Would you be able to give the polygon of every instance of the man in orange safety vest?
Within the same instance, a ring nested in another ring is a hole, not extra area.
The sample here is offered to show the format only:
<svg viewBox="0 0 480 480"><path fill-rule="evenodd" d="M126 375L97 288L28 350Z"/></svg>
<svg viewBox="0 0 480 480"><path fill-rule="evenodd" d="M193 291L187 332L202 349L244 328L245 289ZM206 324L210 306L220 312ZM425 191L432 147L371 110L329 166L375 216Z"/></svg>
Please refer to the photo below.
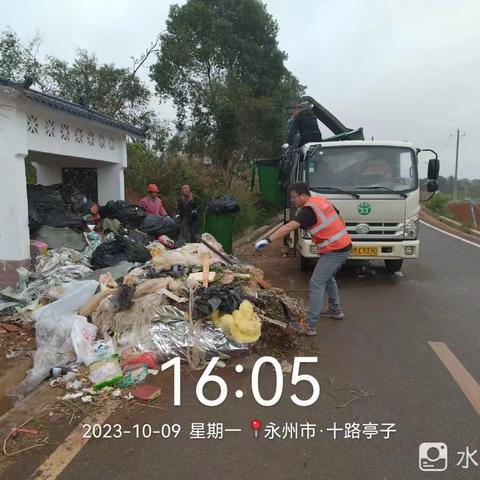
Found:
<svg viewBox="0 0 480 480"><path fill-rule="evenodd" d="M323 196L311 196L307 183L296 182L289 185L288 192L291 201L299 210L295 218L267 237L254 244L257 251L264 249L273 241L282 238L298 228L302 228L310 234L313 243L317 245L319 258L309 283L309 309L306 326L303 322L290 323L289 326L298 332L312 336L316 335L316 324L320 316L341 320L345 316L341 310L338 289L335 276L347 259L351 248L351 239L346 230L344 222L335 207ZM324 298L326 292L328 297L328 307L324 309Z"/></svg>

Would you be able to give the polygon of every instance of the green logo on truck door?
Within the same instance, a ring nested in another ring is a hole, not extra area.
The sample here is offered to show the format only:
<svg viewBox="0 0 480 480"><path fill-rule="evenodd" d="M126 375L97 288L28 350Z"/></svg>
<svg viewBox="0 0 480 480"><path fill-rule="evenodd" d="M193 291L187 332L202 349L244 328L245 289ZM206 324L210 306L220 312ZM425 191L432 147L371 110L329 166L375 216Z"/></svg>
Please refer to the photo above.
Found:
<svg viewBox="0 0 480 480"><path fill-rule="evenodd" d="M358 205L358 211L360 215L367 215L371 213L372 208L370 204L366 202L363 202Z"/></svg>

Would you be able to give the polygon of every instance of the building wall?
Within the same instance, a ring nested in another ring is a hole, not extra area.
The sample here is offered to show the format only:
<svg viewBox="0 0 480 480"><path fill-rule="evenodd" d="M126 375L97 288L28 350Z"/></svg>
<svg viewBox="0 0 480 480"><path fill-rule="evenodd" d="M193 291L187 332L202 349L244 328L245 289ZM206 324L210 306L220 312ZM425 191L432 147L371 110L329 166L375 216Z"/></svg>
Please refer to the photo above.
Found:
<svg viewBox="0 0 480 480"><path fill-rule="evenodd" d="M25 158L30 153L32 158L36 158L37 182L46 185L62 182L62 168L75 167L97 167L99 200L101 204L111 199L116 200L125 199L123 170L127 167L126 148L126 135L120 131L90 120L77 117L46 106L29 101L16 89L0 86L0 200L2 207L0 211L0 287L8 283L12 283L12 274L18 266L28 265L30 255L25 167Z"/></svg>

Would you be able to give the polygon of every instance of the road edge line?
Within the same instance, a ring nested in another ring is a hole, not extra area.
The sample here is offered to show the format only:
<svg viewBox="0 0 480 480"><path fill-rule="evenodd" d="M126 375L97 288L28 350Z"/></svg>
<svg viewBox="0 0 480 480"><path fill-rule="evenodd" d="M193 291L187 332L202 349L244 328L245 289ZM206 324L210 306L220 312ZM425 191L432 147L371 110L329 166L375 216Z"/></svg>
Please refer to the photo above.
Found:
<svg viewBox="0 0 480 480"><path fill-rule="evenodd" d="M421 224L440 232L446 235L461 241L467 244L480 248L480 244L463 238L459 236L446 231L438 227L434 226L423 220L419 220Z"/></svg>
<svg viewBox="0 0 480 480"><path fill-rule="evenodd" d="M94 415L87 416L65 439L37 469L31 474L30 479L41 480L55 480L71 462L90 439L83 436L84 432L84 425L89 424L91 425L96 424L103 425L113 411L107 407L107 410Z"/></svg>

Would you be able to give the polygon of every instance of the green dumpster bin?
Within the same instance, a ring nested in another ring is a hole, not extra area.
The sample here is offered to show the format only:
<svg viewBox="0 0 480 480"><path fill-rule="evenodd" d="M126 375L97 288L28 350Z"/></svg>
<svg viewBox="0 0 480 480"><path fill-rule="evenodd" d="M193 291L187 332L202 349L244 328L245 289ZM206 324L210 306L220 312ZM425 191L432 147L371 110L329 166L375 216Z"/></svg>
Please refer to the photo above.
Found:
<svg viewBox="0 0 480 480"><path fill-rule="evenodd" d="M273 206L277 207L281 207L283 204L280 176L280 159L269 159L267 160L257 160L255 163L258 173L260 190L261 196Z"/></svg>
<svg viewBox="0 0 480 480"><path fill-rule="evenodd" d="M233 229L235 217L235 214L220 214L207 212L206 217L206 221L205 228L206 232L212 234L221 245L226 253L232 253L233 239Z"/></svg>

